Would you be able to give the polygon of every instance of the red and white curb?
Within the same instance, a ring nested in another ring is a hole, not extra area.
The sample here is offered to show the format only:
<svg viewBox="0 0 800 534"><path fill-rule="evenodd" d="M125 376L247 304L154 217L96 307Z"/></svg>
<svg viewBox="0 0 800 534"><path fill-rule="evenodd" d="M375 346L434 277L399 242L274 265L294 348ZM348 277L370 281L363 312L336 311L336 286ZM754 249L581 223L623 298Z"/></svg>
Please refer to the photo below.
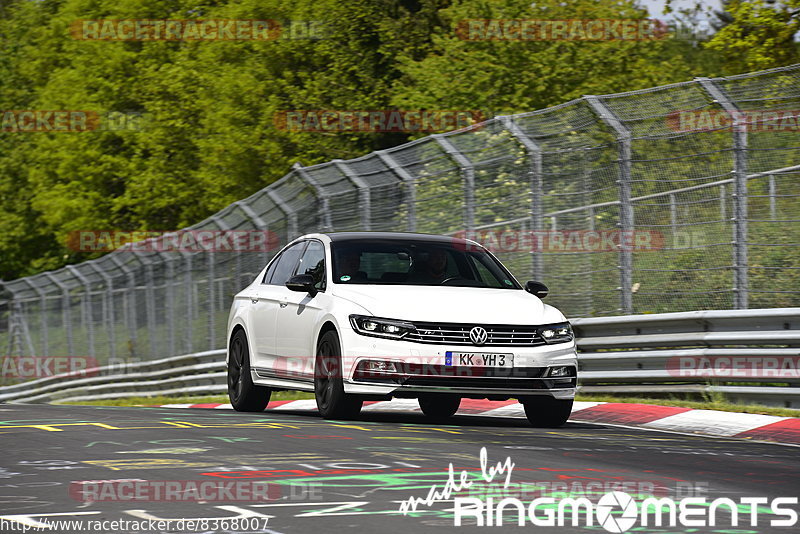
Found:
<svg viewBox="0 0 800 534"><path fill-rule="evenodd" d="M723 437L740 438L800 445L800 418L773 416L642 404L575 402L570 420L576 422L584 422L628 426L684 433L695 433ZM516 400L496 401L462 399L458 415L525 418L523 407ZM415 399L397 399L390 401L366 402L361 412L389 413L393 412L422 413ZM273 401L268 405L267 410L312 412L317 410L315 400ZM150 407L174 408L233 409L230 404L168 404Z"/></svg>

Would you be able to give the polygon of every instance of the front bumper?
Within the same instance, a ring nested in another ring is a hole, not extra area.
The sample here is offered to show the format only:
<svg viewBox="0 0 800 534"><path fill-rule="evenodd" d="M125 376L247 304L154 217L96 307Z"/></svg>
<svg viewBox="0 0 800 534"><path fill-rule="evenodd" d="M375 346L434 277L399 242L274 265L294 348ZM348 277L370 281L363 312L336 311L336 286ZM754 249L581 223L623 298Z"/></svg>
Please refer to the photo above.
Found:
<svg viewBox="0 0 800 534"><path fill-rule="evenodd" d="M572 399L575 395L577 378L574 372L571 376L553 378L548 376L550 367L573 366L577 371L577 359L574 342L527 347L443 345L422 344L399 340L366 337L349 330L342 333L344 388L346 393L378 396L415 397L426 394L447 394L478 398L517 398L542 395L562 399ZM513 354L514 366L510 368L448 367L444 365L446 351ZM366 360L379 360L396 364L397 372L364 372L360 364Z"/></svg>

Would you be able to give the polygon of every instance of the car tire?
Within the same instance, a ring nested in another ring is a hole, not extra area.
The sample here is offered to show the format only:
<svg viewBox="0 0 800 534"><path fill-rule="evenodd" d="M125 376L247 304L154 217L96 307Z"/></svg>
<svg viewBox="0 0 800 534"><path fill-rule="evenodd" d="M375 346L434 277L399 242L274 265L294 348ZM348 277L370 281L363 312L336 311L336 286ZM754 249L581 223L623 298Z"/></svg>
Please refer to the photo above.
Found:
<svg viewBox="0 0 800 534"><path fill-rule="evenodd" d="M227 368L228 394L231 404L236 411L245 412L260 412L264 410L269 402L271 394L271 389L263 386L258 386L253 383L250 371L249 352L246 334L243 330L237 330L231 338L229 349L229 359Z"/></svg>
<svg viewBox="0 0 800 534"><path fill-rule="evenodd" d="M573 405L573 399L557 399L547 396L541 396L521 401L527 418L534 427L546 427L544 428L561 427L566 423L571 413Z"/></svg>
<svg viewBox="0 0 800 534"><path fill-rule="evenodd" d="M326 419L347 419L357 417L362 407L363 401L356 396L344 393L340 343L337 331L329 330L321 336L317 345L314 373L314 390L316 402L320 415Z"/></svg>
<svg viewBox="0 0 800 534"><path fill-rule="evenodd" d="M419 404L422 411L427 417L437 420L444 420L453 416L457 411L461 402L461 398L457 396L442 395L440 396L423 396L418 399Z"/></svg>

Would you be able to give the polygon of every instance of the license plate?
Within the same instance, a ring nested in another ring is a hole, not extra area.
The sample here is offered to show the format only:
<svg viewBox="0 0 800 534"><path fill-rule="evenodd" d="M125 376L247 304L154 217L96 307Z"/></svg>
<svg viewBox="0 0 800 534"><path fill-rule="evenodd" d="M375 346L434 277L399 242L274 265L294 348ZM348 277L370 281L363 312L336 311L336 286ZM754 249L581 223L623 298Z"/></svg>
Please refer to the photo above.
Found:
<svg viewBox="0 0 800 534"><path fill-rule="evenodd" d="M487 353L457 352L447 351L445 355L445 366L491 367L513 367L513 354Z"/></svg>

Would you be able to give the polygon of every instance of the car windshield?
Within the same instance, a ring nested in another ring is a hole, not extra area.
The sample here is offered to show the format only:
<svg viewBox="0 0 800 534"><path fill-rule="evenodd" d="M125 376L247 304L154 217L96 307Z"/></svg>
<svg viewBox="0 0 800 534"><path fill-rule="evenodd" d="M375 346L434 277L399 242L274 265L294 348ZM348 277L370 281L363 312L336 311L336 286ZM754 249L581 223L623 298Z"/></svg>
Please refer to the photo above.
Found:
<svg viewBox="0 0 800 534"><path fill-rule="evenodd" d="M430 285L439 285L504 289L522 289L503 266L482 247L465 245L461 242L445 243L422 241L384 241L354 240L332 243L333 271L333 282L339 284Z"/></svg>

